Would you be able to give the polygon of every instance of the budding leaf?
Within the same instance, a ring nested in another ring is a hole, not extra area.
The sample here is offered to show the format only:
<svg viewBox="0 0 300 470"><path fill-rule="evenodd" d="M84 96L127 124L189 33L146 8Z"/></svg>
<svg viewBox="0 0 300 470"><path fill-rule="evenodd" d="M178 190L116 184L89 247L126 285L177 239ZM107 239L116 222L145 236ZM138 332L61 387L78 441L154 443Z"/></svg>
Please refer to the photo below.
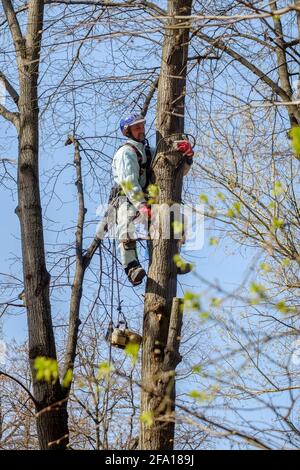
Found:
<svg viewBox="0 0 300 470"><path fill-rule="evenodd" d="M154 423L154 416L152 412L150 411L146 411L142 413L140 417L140 421L145 424L149 427L152 427Z"/></svg>
<svg viewBox="0 0 300 470"><path fill-rule="evenodd" d="M34 364L34 368L36 371L36 380L39 381L44 381L55 384L54 383L58 380L58 364L56 360L51 358L48 358L43 356L39 356L35 358Z"/></svg>
<svg viewBox="0 0 300 470"><path fill-rule="evenodd" d="M300 154L300 128L299 126L295 126L290 130L289 135L290 137L292 142L292 146L294 151L299 158Z"/></svg>
<svg viewBox="0 0 300 470"><path fill-rule="evenodd" d="M71 369L68 369L63 379L63 383L62 384L64 388L68 388L71 382L73 377L73 373Z"/></svg>
<svg viewBox="0 0 300 470"><path fill-rule="evenodd" d="M133 364L135 364L137 362L139 349L139 344L137 343L133 343L129 342L126 346L124 352L125 350L125 354L131 358Z"/></svg>

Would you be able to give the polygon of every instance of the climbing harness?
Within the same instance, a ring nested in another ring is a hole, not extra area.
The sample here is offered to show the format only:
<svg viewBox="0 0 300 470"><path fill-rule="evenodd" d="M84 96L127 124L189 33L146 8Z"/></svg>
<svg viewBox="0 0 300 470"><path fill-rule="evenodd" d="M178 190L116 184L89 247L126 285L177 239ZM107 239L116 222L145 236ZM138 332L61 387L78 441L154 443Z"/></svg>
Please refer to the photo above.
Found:
<svg viewBox="0 0 300 470"><path fill-rule="evenodd" d="M151 179L151 164L152 156L149 143L147 139L145 139L145 151L147 159L145 163L143 163L143 156L141 152L131 143L127 142L120 146L118 150L126 146L128 146L133 150L136 155L140 170L140 176L142 175L145 170L146 174L146 181L145 185L146 186L141 189L146 190L150 183ZM118 188L121 192L121 188L117 185L114 186Z"/></svg>

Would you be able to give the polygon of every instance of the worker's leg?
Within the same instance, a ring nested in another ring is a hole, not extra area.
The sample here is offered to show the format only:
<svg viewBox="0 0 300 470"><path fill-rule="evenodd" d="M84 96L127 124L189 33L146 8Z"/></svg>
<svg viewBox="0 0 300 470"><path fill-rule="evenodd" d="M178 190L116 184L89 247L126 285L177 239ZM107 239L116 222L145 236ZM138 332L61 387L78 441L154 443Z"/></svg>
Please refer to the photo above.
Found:
<svg viewBox="0 0 300 470"><path fill-rule="evenodd" d="M125 199L125 202L122 202L119 206L117 214L117 236L119 243L119 247L121 258L122 264L125 270L129 264L138 260L136 249L136 240L135 227L133 221L136 215L136 211L134 207L129 203Z"/></svg>
<svg viewBox="0 0 300 470"><path fill-rule="evenodd" d="M133 222L136 217L136 209L126 200L119 205L117 213L117 235L122 264L129 279L135 286L141 283L143 278L146 274L139 262L136 247L136 238L134 222Z"/></svg>
<svg viewBox="0 0 300 470"><path fill-rule="evenodd" d="M181 221L180 221L182 225L181 238L178 239L177 246L177 253L180 254L181 249L182 245L184 245L186 241L186 231L187 223L185 219L184 214L181 214ZM190 263L186 262L182 259L177 265L177 274L180 275L187 274L192 271L192 266Z"/></svg>

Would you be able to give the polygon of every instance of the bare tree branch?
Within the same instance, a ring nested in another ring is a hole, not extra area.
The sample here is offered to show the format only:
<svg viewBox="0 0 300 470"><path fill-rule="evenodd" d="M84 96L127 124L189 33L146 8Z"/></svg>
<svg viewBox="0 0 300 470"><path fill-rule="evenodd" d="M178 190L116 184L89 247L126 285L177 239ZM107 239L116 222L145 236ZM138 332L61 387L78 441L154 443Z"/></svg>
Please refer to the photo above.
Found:
<svg viewBox="0 0 300 470"><path fill-rule="evenodd" d="M158 86L159 78L158 76L155 81L151 84L150 89L146 97L143 108L142 107L141 114L144 116L146 116L151 101Z"/></svg>
<svg viewBox="0 0 300 470"><path fill-rule="evenodd" d="M19 113L12 112L7 109L7 108L0 104L0 115L5 119L11 122L17 129L18 131L19 127Z"/></svg>
<svg viewBox="0 0 300 470"><path fill-rule="evenodd" d="M30 398L35 405L37 403L35 399L31 393L26 387L24 384L14 377L9 374L4 372L0 370L0 375L4 376L15 382L23 388Z"/></svg>
<svg viewBox="0 0 300 470"><path fill-rule="evenodd" d="M2 0L4 10L10 30L12 35L17 57L19 64L21 58L25 58L25 40L22 34L20 26L14 9L11 0Z"/></svg>
<svg viewBox="0 0 300 470"><path fill-rule="evenodd" d="M82 286L84 277L85 269L82 252L83 244L83 230L86 210L84 206L84 197L82 180L81 159L78 140L73 136L69 136L65 144L66 145L74 144L75 149L74 162L76 169L76 182L78 201L78 211L76 237L76 265L70 304L69 323L68 336L64 364L63 376L64 378L69 370L73 371L76 352L77 340L78 336L80 305L82 294ZM69 393L71 382L65 389L65 394Z"/></svg>
<svg viewBox="0 0 300 470"><path fill-rule="evenodd" d="M197 30L193 34L207 42L218 49L225 52L239 62L249 70L257 76L266 84L279 96L285 101L290 102L293 96L289 93L289 90L286 90L278 85L269 76L243 56L225 44L223 40L219 38L213 38L207 35L201 31ZM294 105L288 108L288 112L295 116L298 123L300 123L300 114L299 110L297 106Z"/></svg>
<svg viewBox="0 0 300 470"><path fill-rule="evenodd" d="M17 92L11 84L3 72L0 71L0 80L2 80L7 91L15 103L18 105L19 97L18 93Z"/></svg>

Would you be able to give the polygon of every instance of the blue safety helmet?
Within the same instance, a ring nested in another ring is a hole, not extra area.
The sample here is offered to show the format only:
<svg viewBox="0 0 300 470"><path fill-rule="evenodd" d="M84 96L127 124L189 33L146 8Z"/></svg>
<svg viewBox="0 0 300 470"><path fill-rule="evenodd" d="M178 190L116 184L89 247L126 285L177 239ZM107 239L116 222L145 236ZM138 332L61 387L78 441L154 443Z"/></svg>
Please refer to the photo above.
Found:
<svg viewBox="0 0 300 470"><path fill-rule="evenodd" d="M140 123L145 122L145 118L141 115L134 114L127 116L120 121L120 128L123 135L125 135L125 131L131 126Z"/></svg>

